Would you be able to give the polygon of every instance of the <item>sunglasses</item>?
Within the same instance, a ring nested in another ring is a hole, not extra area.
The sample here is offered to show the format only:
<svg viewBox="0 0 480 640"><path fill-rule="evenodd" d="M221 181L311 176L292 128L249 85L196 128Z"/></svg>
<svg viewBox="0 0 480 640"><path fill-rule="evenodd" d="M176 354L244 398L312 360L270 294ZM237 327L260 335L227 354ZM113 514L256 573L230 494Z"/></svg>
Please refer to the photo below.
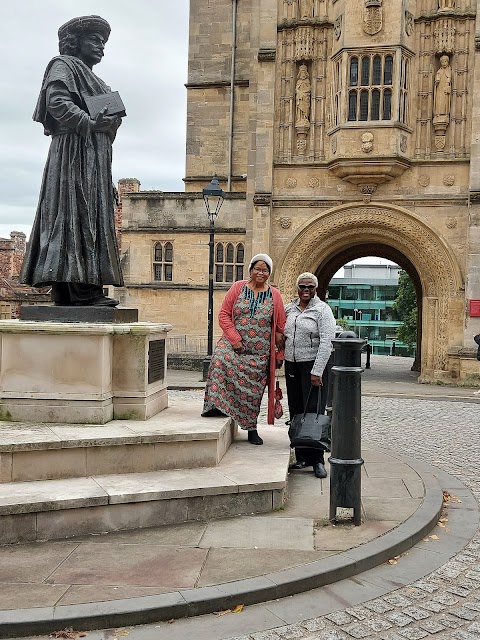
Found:
<svg viewBox="0 0 480 640"><path fill-rule="evenodd" d="M308 290L312 291L316 288L315 285L305 285L299 284L298 287L298 289L304 291L304 290Z"/></svg>

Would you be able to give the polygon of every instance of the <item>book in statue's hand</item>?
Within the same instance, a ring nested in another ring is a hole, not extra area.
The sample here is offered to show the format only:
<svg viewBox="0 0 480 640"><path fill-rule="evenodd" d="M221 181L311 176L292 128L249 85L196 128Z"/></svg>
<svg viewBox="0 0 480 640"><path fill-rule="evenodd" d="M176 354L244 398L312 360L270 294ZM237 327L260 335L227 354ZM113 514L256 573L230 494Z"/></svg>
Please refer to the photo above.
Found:
<svg viewBox="0 0 480 640"><path fill-rule="evenodd" d="M106 115L111 116L118 115L116 116L125 117L126 115L125 107L120 97L119 93L117 91L91 96L83 96L90 116L93 120L101 110L107 107Z"/></svg>

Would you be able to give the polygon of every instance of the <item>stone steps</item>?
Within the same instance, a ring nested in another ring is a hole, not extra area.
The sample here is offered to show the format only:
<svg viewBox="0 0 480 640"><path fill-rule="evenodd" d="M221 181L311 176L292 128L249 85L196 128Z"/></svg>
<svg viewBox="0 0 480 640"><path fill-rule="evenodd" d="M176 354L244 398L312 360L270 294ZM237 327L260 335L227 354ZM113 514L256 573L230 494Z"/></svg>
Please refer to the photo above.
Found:
<svg viewBox="0 0 480 640"><path fill-rule="evenodd" d="M237 429L229 418L200 418L201 402L193 402L183 407L179 399L174 399L166 409L146 421L126 420L114 420L105 425L71 425L0 422L0 483L23 482L38 480L53 480L122 473L143 473L171 469L191 469L216 466L222 459L236 435Z"/></svg>
<svg viewBox="0 0 480 640"><path fill-rule="evenodd" d="M285 430L273 427L263 427L262 432L269 446L254 447L247 442L245 434L241 433L216 466L192 469L171 469L141 473L101 474L83 477L0 483L0 544L52 539L177 523L188 521L268 512L283 506L289 457L288 437ZM206 427L196 412L203 436L198 442L220 442L204 434L211 432L207 426L224 419L205 419ZM105 445L100 445L97 438L95 447L119 450L137 445L124 443L112 446L112 436L105 434ZM62 448L52 449L42 448L22 453L68 452L68 445ZM116 465L116 470L123 470L123 462ZM110 430L112 424L98 429ZM56 447L60 441L49 441ZM91 442L86 436L81 442ZM179 438L178 430L172 429L174 433ZM82 447L76 446L74 450L81 451ZM182 408L182 417L187 412ZM39 439L32 446L39 444Z"/></svg>

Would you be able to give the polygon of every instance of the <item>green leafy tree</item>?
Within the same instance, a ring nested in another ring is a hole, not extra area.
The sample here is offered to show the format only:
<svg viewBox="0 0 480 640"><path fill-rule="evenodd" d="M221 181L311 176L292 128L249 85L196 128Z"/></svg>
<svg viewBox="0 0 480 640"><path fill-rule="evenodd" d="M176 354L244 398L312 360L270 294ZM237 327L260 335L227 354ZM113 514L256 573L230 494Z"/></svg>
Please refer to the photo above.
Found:
<svg viewBox="0 0 480 640"><path fill-rule="evenodd" d="M350 329L350 326L348 320L345 318L340 318L336 320L336 323L337 325L342 327L344 331L346 331Z"/></svg>
<svg viewBox="0 0 480 640"><path fill-rule="evenodd" d="M399 277L399 283L396 297L394 302L393 307L403 324L399 327L397 335L399 339L411 349L416 344L417 338L417 294L413 282L405 271L401 271Z"/></svg>

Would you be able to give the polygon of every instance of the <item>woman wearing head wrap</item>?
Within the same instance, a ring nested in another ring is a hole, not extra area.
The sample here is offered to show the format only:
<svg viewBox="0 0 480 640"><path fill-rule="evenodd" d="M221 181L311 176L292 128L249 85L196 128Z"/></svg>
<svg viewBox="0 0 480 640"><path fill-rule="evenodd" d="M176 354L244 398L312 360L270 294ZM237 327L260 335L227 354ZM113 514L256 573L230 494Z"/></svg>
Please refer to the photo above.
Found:
<svg viewBox="0 0 480 640"><path fill-rule="evenodd" d="M267 283L273 267L271 258L265 254L258 254L251 259L248 269L250 276L249 280L235 282L225 296L219 314L219 322L223 334L216 346L209 369L202 416L226 415L236 420L241 428L248 431L248 441L253 444L260 445L264 442L257 432L257 420L264 391L268 384L268 424L274 424L274 401L275 369L283 363L283 331L285 323L285 312L280 292Z"/></svg>
<svg viewBox="0 0 480 640"><path fill-rule="evenodd" d="M326 380L322 378L332 350L332 340L335 335L336 322L329 306L318 298L316 291L318 280L314 274L306 272L299 275L297 279L298 297L286 306L285 347L285 374L290 418L305 411L316 412L318 396L320 392L320 413L325 413L327 394ZM294 469L301 469L307 466L313 466L316 477L321 478L326 477L323 451L315 449L303 449L295 449L296 463L290 467Z"/></svg>
<svg viewBox="0 0 480 640"><path fill-rule="evenodd" d="M75 18L61 26L58 32L60 55L53 58L47 66L33 119L43 124L45 135L51 136L51 145L44 173L36 216L21 275L21 282L37 287L51 284L53 302L62 305L88 305L115 306L119 302L104 296L102 286L109 284L123 286L114 222L115 193L111 176L112 144L122 120L118 115L107 116L105 107L94 117L90 116L86 101L89 97L109 93L110 89L92 70L93 66L101 61L110 30L108 22L97 15Z"/></svg>

